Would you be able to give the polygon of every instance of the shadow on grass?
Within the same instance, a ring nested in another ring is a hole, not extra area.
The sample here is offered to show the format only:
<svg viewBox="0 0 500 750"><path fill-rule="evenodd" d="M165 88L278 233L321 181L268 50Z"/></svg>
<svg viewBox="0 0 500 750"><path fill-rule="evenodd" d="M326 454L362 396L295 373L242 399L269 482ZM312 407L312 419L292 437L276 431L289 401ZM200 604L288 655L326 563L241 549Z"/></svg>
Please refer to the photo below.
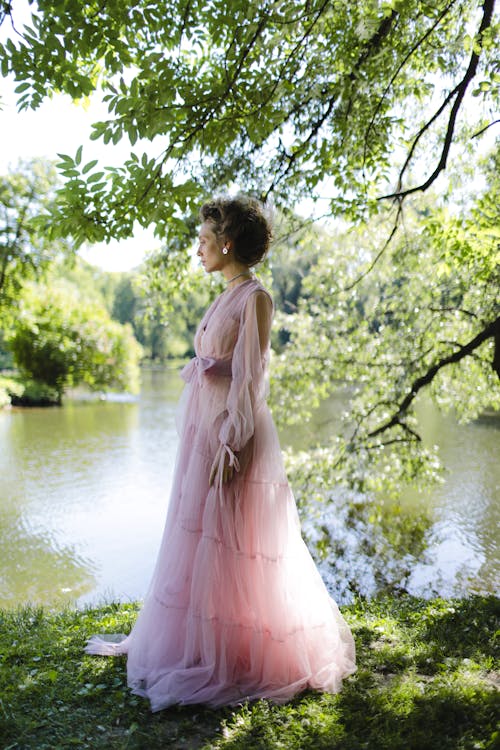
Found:
<svg viewBox="0 0 500 750"><path fill-rule="evenodd" d="M475 597L468 599L456 600L443 610L431 612L431 616L427 616L425 620L425 631L424 636L427 641L436 643L447 657L475 658L485 649L492 649L492 656L498 658L500 654L500 640L497 632L500 625L500 600L493 597Z"/></svg>
<svg viewBox="0 0 500 750"><path fill-rule="evenodd" d="M263 701L213 711L202 706L174 707L152 715L146 701L130 694L126 684L126 660L83 656L82 649L87 636L95 632L127 630L135 619L137 607L112 605L91 611L54 613L25 611L16 617L1 612L0 731L4 748L20 750L55 750L72 747L114 750L356 750L363 748L375 750L494 750L500 743L495 724L500 706L499 693L495 688L495 645L492 635L498 627L499 602L492 597L455 601L439 600L425 601L409 598L360 601L344 610L355 636L358 652L358 672L345 682L342 692L336 696L307 692L282 707Z"/></svg>
<svg viewBox="0 0 500 750"><path fill-rule="evenodd" d="M358 652L358 672L345 683L342 692L336 696L305 694L283 707L254 705L238 715L225 733L212 747L222 750L266 750L277 748L301 750L357 750L362 747L371 750L474 750L500 748L500 735L497 730L500 702L498 675L494 670L498 647L494 642L494 634L498 627L499 601L492 597L455 601L422 601L409 597L400 600L388 599L367 603L361 602L346 613L354 631Z"/></svg>
<svg viewBox="0 0 500 750"><path fill-rule="evenodd" d="M435 696L416 695L411 702L395 699L389 686L376 694L372 687L370 696L349 695L349 691L337 700L315 698L322 708L318 717L318 705L310 706L313 697L308 695L289 707L288 720L284 720L281 711L271 707L265 711L255 705L247 721L231 723L224 739L204 746L223 750L268 750L276 748L299 750L357 750L361 748L373 750L449 750L497 747L494 721L498 711L498 700L495 694L462 696L441 690ZM480 718L489 714L489 726L479 726Z"/></svg>

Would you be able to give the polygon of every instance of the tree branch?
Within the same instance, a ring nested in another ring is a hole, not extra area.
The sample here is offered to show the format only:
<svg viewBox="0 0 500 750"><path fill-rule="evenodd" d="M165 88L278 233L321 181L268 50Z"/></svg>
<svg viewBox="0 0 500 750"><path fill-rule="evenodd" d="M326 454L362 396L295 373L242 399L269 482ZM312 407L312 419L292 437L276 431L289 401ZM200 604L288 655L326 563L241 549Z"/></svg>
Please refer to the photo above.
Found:
<svg viewBox="0 0 500 750"><path fill-rule="evenodd" d="M415 442L415 440L420 443L421 439L420 436L415 433L415 437L413 439L412 437L394 438L377 444L377 448L382 447L386 447L395 444L404 443L406 444Z"/></svg>
<svg viewBox="0 0 500 750"><path fill-rule="evenodd" d="M235 68L229 78L229 70L227 74L225 90L218 96L214 98L214 105L196 125L178 140L186 147L196 135L204 129L209 120L213 119L215 111L231 92L236 83L244 63L259 37L263 32L269 19L267 15L263 15L251 38L240 55ZM178 142L172 142L166 150L157 168L138 201L142 202L157 181L161 179L161 172L172 151L177 147ZM309 35L328 5L330 0L325 0L294 49L294 53L298 51ZM283 71L289 63L287 62L280 73L280 78ZM290 163L285 171L285 175L291 167ZM273 88L273 94L278 84L279 80ZM313 136L313 132L309 137L308 142ZM326 114L322 121L326 118Z"/></svg>
<svg viewBox="0 0 500 750"><path fill-rule="evenodd" d="M398 209L391 232L384 244L368 267L367 270L362 273L351 283L345 287L341 290L345 292L351 290L367 276L373 269L391 242L399 226L399 221L402 214L403 206L402 201L399 201Z"/></svg>
<svg viewBox="0 0 500 750"><path fill-rule="evenodd" d="M471 136L471 139L474 138L478 137L491 127L497 124L500 124L500 119L496 119L484 127L482 128Z"/></svg>
<svg viewBox="0 0 500 750"><path fill-rule="evenodd" d="M348 77L351 84L355 83L356 79L356 72L368 58L373 51L377 51L382 41L389 33L393 23L399 14L393 10L390 16L383 19L374 35L368 41L363 51L359 56ZM347 102L344 117L346 122L352 109L353 97L352 92ZM343 136L342 143L345 141Z"/></svg>
<svg viewBox="0 0 500 750"><path fill-rule="evenodd" d="M471 311L458 307L439 307L429 306L428 309L432 312L447 312L454 313L458 312L465 315L476 319L478 318L477 314Z"/></svg>
<svg viewBox="0 0 500 750"><path fill-rule="evenodd" d="M443 19L449 12L456 0L451 1L428 30L417 41L405 56L396 69L384 90L375 108L368 126L365 132L363 158L363 164L365 164L368 147L368 137L374 125L376 117L389 90L399 74L410 58L414 53L426 40L433 32Z"/></svg>
<svg viewBox="0 0 500 750"><path fill-rule="evenodd" d="M9 16L11 12L11 4L8 2L2 2L0 8L0 27L8 14Z"/></svg>
<svg viewBox="0 0 500 750"><path fill-rule="evenodd" d="M497 343L500 338L500 316L489 324L467 344L460 346L456 351L440 360L429 368L425 374L417 378L413 383L409 392L400 403L397 412L381 426L368 433L368 437L374 437L391 428L398 425L408 429L402 418L421 389L432 382L437 373L447 365L458 362L470 354L488 339L493 337L495 341L495 355L492 365L500 378L500 357L497 353Z"/></svg>
<svg viewBox="0 0 500 750"><path fill-rule="evenodd" d="M181 47L182 39L186 30L189 17L191 10L191 0L187 0L182 16L181 22L181 26L179 34L179 48Z"/></svg>
<svg viewBox="0 0 500 750"><path fill-rule="evenodd" d="M336 102L336 96L331 96L327 102L326 108L322 115L314 122L307 137L292 154L284 153L282 158L289 160L287 164L274 179L264 195L265 201L291 170L295 162L303 153L311 141L317 134L332 112ZM378 50L383 40L389 33L393 23L398 14L394 9L390 15L382 20L373 36L368 40L348 76L351 83L355 83L357 76L357 71L371 54ZM329 2L324 2L319 12L307 32L308 35ZM352 94L347 103L344 119L348 117L352 104ZM293 52L292 57L303 42L304 36ZM287 120L294 111L293 108L282 123ZM280 167L284 166L282 161Z"/></svg>
<svg viewBox="0 0 500 750"><path fill-rule="evenodd" d="M441 172L445 170L449 153L453 139L457 116L467 89L471 81L476 75L480 54L473 50L466 73L460 82L446 98L435 113L416 135L409 153L399 174L398 183L399 189L393 193L378 197L379 200L390 199L402 199L416 192L427 190L435 181ZM436 167L429 177L422 184L401 191L402 180L417 145L424 134L447 106L453 98L455 99L449 117L440 158ZM483 0L483 14L477 36L479 47L482 43L482 34L491 24L495 0Z"/></svg>
<svg viewBox="0 0 500 750"><path fill-rule="evenodd" d="M264 14L260 20L251 38L242 53L230 78L228 75L226 89L221 98L224 102L225 97L229 95L238 78L244 63L251 51L260 35L261 35L268 21L268 17Z"/></svg>
<svg viewBox="0 0 500 750"><path fill-rule="evenodd" d="M492 367L500 379L500 331L497 331L494 336L494 354L492 362Z"/></svg>
<svg viewBox="0 0 500 750"><path fill-rule="evenodd" d="M285 178L292 168L294 163L297 159L304 151L313 138L315 137L324 123L328 118L332 111L336 100L332 97L325 111L318 120L317 119L310 131L309 135L291 155L285 154L288 159L288 163L286 167L272 182L265 194L265 201L275 189L278 183Z"/></svg>

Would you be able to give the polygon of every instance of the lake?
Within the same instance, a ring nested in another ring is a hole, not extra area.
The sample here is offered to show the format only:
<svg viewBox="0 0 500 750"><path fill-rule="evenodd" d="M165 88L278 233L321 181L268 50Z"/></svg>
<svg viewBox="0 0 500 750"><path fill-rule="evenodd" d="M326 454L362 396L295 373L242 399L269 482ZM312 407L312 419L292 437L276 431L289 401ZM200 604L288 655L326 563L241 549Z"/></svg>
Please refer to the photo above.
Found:
<svg viewBox="0 0 500 750"><path fill-rule="evenodd" d="M61 408L0 409L0 540L2 552L0 606L12 606L29 601L55 605L68 601L80 605L112 600L131 601L143 597L153 568L165 518L177 444L175 421L176 404L183 385L176 370L145 370L139 398L115 396L102 400L71 398ZM428 402L419 409L424 440L440 445L442 458L449 471L445 482L422 495L409 490L399 502L400 509L394 515L394 503L387 503L385 527L361 516L366 504L339 490L338 502L327 508L317 522L328 539L328 554L318 555L319 566L330 589L339 601L348 601L354 590L369 596L381 588L381 578L416 595L465 595L470 592L496 592L499 578L498 532L500 517L500 415L486 416L469 425L459 427L452 418L443 416ZM389 548L399 517L425 519L417 547L397 554ZM308 521L306 531L312 543L318 534Z"/></svg>

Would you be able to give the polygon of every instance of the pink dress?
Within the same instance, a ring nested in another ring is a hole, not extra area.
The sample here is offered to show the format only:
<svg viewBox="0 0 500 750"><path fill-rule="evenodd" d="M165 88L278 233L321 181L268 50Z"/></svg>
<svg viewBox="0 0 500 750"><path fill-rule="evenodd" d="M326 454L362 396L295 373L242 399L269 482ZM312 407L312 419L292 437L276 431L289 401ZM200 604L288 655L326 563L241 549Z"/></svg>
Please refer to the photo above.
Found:
<svg viewBox="0 0 500 750"><path fill-rule="evenodd" d="M153 577L138 619L129 636L93 636L86 647L86 653L109 655L127 654L128 683L133 692L149 699L153 712L174 704L200 703L217 706L265 697L282 703L307 687L337 693L343 678L355 671L355 650L351 632L327 590L302 539L295 502L284 471L278 437L266 402L268 352L272 305L265 289L253 278L223 292L208 309L195 336L196 357L182 370L187 384L181 400L180 443L165 529ZM226 455L237 470L230 482L222 483L221 472ZM213 485L208 484L212 466L219 467ZM269 311L263 322L262 309ZM262 341L263 326L268 334Z"/></svg>

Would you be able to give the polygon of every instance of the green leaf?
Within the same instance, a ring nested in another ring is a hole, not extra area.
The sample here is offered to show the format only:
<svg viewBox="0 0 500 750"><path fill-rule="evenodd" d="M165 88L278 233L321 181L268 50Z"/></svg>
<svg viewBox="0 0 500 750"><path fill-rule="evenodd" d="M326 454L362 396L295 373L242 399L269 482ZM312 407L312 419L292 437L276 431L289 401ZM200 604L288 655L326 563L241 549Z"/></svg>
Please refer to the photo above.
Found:
<svg viewBox="0 0 500 750"><path fill-rule="evenodd" d="M73 166L75 163L72 157L68 155L60 153L57 153L57 155L61 160L62 163Z"/></svg>
<svg viewBox="0 0 500 750"><path fill-rule="evenodd" d="M9 70L9 59L4 50L0 44L0 62L1 60L0 67L1 73L3 77L7 77Z"/></svg>
<svg viewBox="0 0 500 750"><path fill-rule="evenodd" d="M95 167L98 162L97 158L96 160L92 160L85 165L82 170L82 174L85 174Z"/></svg>
<svg viewBox="0 0 500 750"><path fill-rule="evenodd" d="M101 180L104 175L104 172L100 171L102 172L98 172L91 174L87 180L87 184L91 184L100 180Z"/></svg>

